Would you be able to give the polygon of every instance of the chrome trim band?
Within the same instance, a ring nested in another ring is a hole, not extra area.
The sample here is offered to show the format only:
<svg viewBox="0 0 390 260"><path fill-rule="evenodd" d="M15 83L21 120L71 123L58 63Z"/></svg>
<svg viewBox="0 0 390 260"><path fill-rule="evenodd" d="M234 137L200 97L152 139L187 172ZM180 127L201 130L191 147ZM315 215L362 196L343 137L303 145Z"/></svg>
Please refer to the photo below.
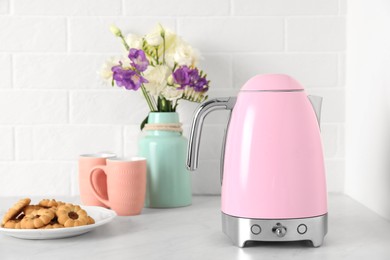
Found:
<svg viewBox="0 0 390 260"><path fill-rule="evenodd" d="M318 247L322 245L324 237L327 233L328 227L327 223L328 213L320 216L306 218L284 219L259 219L241 218L228 215L222 212L222 230L233 242L237 247L244 247L247 241L294 241L307 240L311 241L314 247ZM286 229L286 233L282 236L278 235L276 231L278 227L283 227ZM261 232L253 232L253 227L255 226L256 231L261 230Z"/></svg>

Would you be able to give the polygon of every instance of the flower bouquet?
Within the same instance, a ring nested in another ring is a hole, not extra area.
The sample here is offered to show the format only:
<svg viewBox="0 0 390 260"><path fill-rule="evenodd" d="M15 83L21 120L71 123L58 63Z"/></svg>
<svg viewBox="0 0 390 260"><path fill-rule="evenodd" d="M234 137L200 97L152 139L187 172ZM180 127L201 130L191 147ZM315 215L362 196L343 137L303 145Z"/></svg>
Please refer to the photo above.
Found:
<svg viewBox="0 0 390 260"><path fill-rule="evenodd" d="M102 77L110 82L112 86L123 87L128 90L141 90L151 112L175 112L180 100L185 100L199 103L207 99L206 91L208 91L210 82L204 72L197 67L197 63L199 59L199 53L176 34L158 25L156 29L149 34L142 36L131 34L125 37L119 28L115 26L110 27L111 32L120 39L127 54L120 58L113 58L106 62L101 73ZM141 130L147 121L147 116L141 125Z"/></svg>
<svg viewBox="0 0 390 260"><path fill-rule="evenodd" d="M136 91L140 89L150 109L150 113L141 124L141 130L144 129L144 135L138 141L139 155L147 159L147 182L145 202L145 207L156 207L160 208L188 206L192 203L191 178L185 167L185 156L187 149L187 140L182 134L182 130L178 114L176 110L180 100L185 100L193 102L201 102L207 99L206 93L209 88L209 82L204 72L197 67L199 53L176 34L158 25L154 31L144 36L140 36L131 34L125 37L117 26L110 27L113 34L121 40L126 52L123 57L109 60L103 68L102 76L114 86L123 87L128 90Z"/></svg>

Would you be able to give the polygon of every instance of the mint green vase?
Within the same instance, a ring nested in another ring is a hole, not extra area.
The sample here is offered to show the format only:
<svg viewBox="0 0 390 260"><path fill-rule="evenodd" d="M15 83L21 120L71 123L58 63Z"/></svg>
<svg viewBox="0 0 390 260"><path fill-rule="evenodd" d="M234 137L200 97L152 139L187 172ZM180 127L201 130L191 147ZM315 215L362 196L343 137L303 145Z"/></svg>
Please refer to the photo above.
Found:
<svg viewBox="0 0 390 260"><path fill-rule="evenodd" d="M145 203L145 207L158 208L181 207L191 205L192 201L191 182L190 174L186 168L187 139L179 132L167 130L145 130L145 134L139 141L139 155L147 159L147 187ZM149 114L148 124L166 124L179 123L179 115L175 112L153 112Z"/></svg>

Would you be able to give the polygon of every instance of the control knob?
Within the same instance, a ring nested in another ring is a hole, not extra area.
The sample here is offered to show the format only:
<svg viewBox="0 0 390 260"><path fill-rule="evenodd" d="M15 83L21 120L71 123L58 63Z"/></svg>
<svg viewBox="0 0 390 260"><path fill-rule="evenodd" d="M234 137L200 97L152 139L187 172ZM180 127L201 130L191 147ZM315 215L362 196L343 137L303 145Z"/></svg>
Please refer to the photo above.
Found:
<svg viewBox="0 0 390 260"><path fill-rule="evenodd" d="M279 237L284 237L287 232L287 228L282 225L279 223L277 223L276 226L273 227L272 231Z"/></svg>

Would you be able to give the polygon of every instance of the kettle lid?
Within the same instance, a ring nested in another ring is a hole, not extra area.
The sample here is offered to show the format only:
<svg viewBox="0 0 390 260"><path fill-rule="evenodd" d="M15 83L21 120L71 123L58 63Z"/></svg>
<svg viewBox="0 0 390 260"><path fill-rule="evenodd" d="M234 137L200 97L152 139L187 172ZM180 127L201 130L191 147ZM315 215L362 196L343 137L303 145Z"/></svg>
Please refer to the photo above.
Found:
<svg viewBox="0 0 390 260"><path fill-rule="evenodd" d="M286 91L303 90L304 88L293 78L287 75L283 74L264 74L258 75L253 77L247 81L241 89L241 91Z"/></svg>

